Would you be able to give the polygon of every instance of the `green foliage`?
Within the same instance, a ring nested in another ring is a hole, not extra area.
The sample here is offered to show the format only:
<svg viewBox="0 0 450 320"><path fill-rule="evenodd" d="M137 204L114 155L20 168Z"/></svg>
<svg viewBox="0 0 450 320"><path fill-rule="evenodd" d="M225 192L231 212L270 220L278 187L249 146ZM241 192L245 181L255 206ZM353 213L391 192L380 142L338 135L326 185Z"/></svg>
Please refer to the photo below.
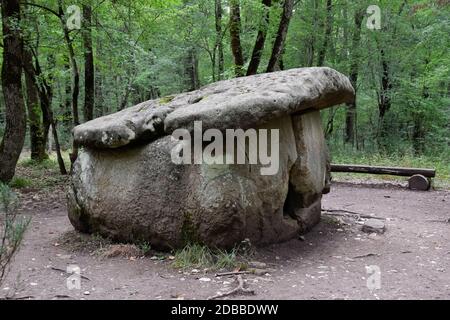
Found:
<svg viewBox="0 0 450 320"><path fill-rule="evenodd" d="M9 185L14 188L21 188L28 187L42 189L48 189L60 185L67 178L60 175L55 153L51 153L49 157L49 158L39 162L32 160L29 158L22 158L18 163L16 170L16 176ZM70 163L68 153L63 152L62 155L67 167L69 167Z"/></svg>
<svg viewBox="0 0 450 320"><path fill-rule="evenodd" d="M45 159L42 161L36 161L32 159L28 158L21 161L20 160L20 165L26 168L30 168L39 170L46 169L50 169L57 170L58 168L58 164L55 158L51 157L52 158Z"/></svg>
<svg viewBox="0 0 450 320"><path fill-rule="evenodd" d="M13 188L17 188L17 189L29 187L32 185L32 181L26 178L18 177L14 177L10 183L10 186Z"/></svg>
<svg viewBox="0 0 450 320"><path fill-rule="evenodd" d="M227 251L218 249L213 250L203 245L194 243L186 245L184 248L175 252L175 258L173 264L174 268L206 268L215 270L226 269L233 269L239 264L238 260L236 250Z"/></svg>
<svg viewBox="0 0 450 320"><path fill-rule="evenodd" d="M0 263L0 286L2 283L12 260L19 248L26 230L29 224L30 220L29 218L21 217L18 216L17 211L18 199L7 184L0 183Z"/></svg>
<svg viewBox="0 0 450 320"><path fill-rule="evenodd" d="M151 250L151 244L148 242L147 241L143 241L138 244L138 248L140 249L143 254L143 255L147 255Z"/></svg>

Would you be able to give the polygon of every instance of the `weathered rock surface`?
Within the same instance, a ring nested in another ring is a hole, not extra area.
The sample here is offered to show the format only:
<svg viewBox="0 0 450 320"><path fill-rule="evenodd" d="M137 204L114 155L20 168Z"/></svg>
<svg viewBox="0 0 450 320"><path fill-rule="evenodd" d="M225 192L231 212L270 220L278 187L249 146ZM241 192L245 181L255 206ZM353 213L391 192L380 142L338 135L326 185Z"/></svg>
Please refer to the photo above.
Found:
<svg viewBox="0 0 450 320"><path fill-rule="evenodd" d="M267 244L291 239L308 230L320 220L322 192L329 184L329 159L322 131L319 108L353 100L353 91L346 77L329 68L311 68L293 70L223 81L193 92L147 102L111 115L88 122L74 129L75 140L83 147L75 164L68 198L69 220L81 232L99 233L121 241L149 241L154 248L165 249L181 247L187 242L198 241L214 247L230 248L247 238L254 244ZM191 130L193 120L203 120L204 129L213 128L223 130L229 128L279 129L279 170L273 175L261 175L261 164L176 165L171 160L171 151L176 144L168 134L179 127Z"/></svg>
<svg viewBox="0 0 450 320"><path fill-rule="evenodd" d="M248 237L253 243L269 243L290 239L302 230L296 218L286 215L283 209L289 186L289 174L297 155L292 127L288 117L274 120L263 128L280 128L280 166L277 174L272 176L260 176L259 165L176 165L171 162L170 153L175 144L168 135L150 144L132 147L121 150L101 150L85 149L79 156L74 167L71 190L69 192L69 219L80 232L98 233L123 241L150 241L153 247L167 249L181 246L188 241L198 241L219 247L231 247Z"/></svg>
<svg viewBox="0 0 450 320"><path fill-rule="evenodd" d="M192 122L201 120L205 129L214 128L220 129L231 128L254 128L275 118L298 113L307 110L318 110L338 104L352 101L354 94L354 90L347 78L335 70L324 67L317 68L305 68L262 74L215 83L198 91L195 105L181 106L168 115L164 121L165 125L165 131L169 133L178 128L185 128L192 131Z"/></svg>
<svg viewBox="0 0 450 320"><path fill-rule="evenodd" d="M347 77L332 69L324 67L294 69L221 81L192 92L180 94L155 100L148 101L111 115L95 119L76 127L73 132L75 141L81 145L89 146L97 148L115 148L138 142L149 142L165 135L170 134L177 128L184 128L192 130L193 121L202 121L204 129L214 128L219 129L254 128L275 118L303 112L310 110L318 110L335 105L352 101L354 96L354 90Z"/></svg>

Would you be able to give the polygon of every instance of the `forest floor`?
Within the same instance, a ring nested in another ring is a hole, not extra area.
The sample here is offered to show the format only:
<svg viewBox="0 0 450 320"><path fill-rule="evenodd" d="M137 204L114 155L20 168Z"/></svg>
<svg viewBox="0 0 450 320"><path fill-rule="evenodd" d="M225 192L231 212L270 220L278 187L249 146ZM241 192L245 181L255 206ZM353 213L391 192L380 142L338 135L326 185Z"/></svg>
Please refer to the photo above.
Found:
<svg viewBox="0 0 450 320"><path fill-rule="evenodd" d="M243 274L246 287L255 291L255 295L235 295L224 298L261 299L450 299L450 190L435 190L427 192L411 191L405 188L405 183L359 180L349 181L333 183L332 191L323 197L323 208L335 213L356 212L385 219L386 230L385 234L368 234L361 231L361 225L356 215L340 216L324 215L320 224L301 239L256 249L250 260L260 262L265 271L255 274ZM45 188L23 187L17 190L21 201L20 213L33 217L22 246L0 291L0 297L20 299L205 299L220 292L225 293L237 285L236 276L216 277L214 272L207 269L175 268L171 254L152 253L141 257L132 254L123 256L104 255L115 246L96 236L84 236L76 233L67 218L64 191L65 181L52 170L40 174L48 182ZM65 272L68 265L77 265L81 270L81 288L68 290L67 279L70 275ZM380 289L368 289L368 280L373 280L369 265L380 269ZM27 176L26 168L19 168L19 175Z"/></svg>

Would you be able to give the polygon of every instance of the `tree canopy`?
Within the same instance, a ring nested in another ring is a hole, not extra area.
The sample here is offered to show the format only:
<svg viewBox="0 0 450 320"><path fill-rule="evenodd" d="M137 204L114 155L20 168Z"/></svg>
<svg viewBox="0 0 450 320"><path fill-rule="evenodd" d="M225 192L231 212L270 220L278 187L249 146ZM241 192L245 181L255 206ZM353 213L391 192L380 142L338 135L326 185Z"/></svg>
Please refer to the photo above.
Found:
<svg viewBox="0 0 450 320"><path fill-rule="evenodd" d="M349 76L357 92L356 104L333 108L322 113L325 134L330 145L372 152L427 154L448 154L450 122L450 56L448 48L450 41L450 5L446 0L424 1L394 0L390 1L302 0L153 0L30 0L20 2L21 16L10 22L13 33L19 33L23 46L23 91L30 128L25 146L35 150L34 157L44 158L48 136L64 149L73 149L70 133L73 126L92 118L112 113L143 101L195 89L212 82L233 77L299 67L329 66ZM0 100L0 134L4 135L7 125L7 100ZM5 58L7 36L3 28L3 64L9 63Z"/></svg>

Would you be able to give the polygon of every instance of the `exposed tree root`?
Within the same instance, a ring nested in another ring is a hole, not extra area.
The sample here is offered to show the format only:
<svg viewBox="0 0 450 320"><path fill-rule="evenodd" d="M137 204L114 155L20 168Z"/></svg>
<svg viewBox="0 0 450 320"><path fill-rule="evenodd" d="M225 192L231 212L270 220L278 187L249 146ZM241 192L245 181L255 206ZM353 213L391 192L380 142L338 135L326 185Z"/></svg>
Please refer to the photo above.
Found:
<svg viewBox="0 0 450 320"><path fill-rule="evenodd" d="M244 288L244 281L241 275L239 273L236 278L238 282L238 286L232 290L227 292L223 293L213 296L207 298L207 300L212 300L220 298L227 296L238 294L244 294L255 295L255 291L247 288Z"/></svg>

